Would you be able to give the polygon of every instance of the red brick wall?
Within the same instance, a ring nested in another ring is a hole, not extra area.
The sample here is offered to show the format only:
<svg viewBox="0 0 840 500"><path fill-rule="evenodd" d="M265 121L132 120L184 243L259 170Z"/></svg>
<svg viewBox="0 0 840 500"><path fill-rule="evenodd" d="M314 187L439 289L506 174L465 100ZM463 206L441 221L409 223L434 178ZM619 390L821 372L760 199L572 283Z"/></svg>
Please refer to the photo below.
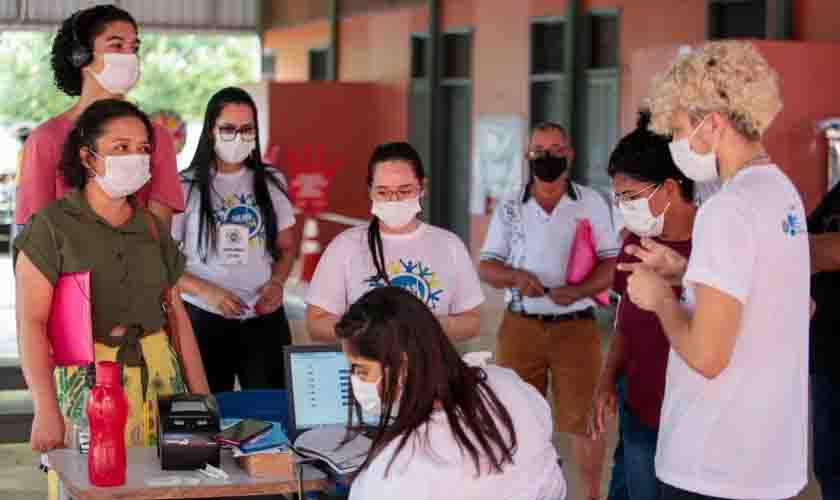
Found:
<svg viewBox="0 0 840 500"><path fill-rule="evenodd" d="M325 21L316 21L288 28L267 31L263 35L262 43L264 48L275 50L275 79L279 81L307 81L309 72L308 63L308 51L313 48L326 47L329 42L329 24Z"/></svg>
<svg viewBox="0 0 840 500"><path fill-rule="evenodd" d="M380 87L380 98L388 104L383 113L375 118L383 127L382 140L402 140L407 137L408 125L408 91L410 76L410 43L409 36L413 29L416 17L416 9L399 9L365 15L352 16L341 21L339 31L339 76L342 81L375 81ZM360 122L367 123L371 121L371 115L357 117Z"/></svg>
<svg viewBox="0 0 840 500"><path fill-rule="evenodd" d="M794 38L798 40L819 41L840 41L840 2L833 0L794 0Z"/></svg>

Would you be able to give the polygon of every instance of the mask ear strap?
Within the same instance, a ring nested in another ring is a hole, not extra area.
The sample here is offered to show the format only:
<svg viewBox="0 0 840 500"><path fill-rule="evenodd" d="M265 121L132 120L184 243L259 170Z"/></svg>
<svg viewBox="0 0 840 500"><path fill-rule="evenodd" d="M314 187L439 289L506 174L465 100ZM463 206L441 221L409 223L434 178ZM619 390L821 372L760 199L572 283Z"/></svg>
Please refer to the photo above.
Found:
<svg viewBox="0 0 840 500"><path fill-rule="evenodd" d="M702 119L700 123L698 125L692 132L688 138L689 142L696 134L705 122L709 115L708 112Z"/></svg>
<svg viewBox="0 0 840 500"><path fill-rule="evenodd" d="M667 204L662 213L658 216L656 217L660 217L665 215L672 204L672 198L671 200L670 196ZM669 181L667 180L672 180L674 179L665 179L659 186L657 189L662 188ZM673 181L678 184L679 187L679 182ZM678 193L678 197L682 195Z"/></svg>
<svg viewBox="0 0 840 500"><path fill-rule="evenodd" d="M646 198L650 199L652 197L663 187L664 183L665 182L658 184L651 194Z"/></svg>
<svg viewBox="0 0 840 500"><path fill-rule="evenodd" d="M657 216L658 217L664 217L670 207L672 203L669 199L669 201L668 204L667 204L662 213Z"/></svg>
<svg viewBox="0 0 840 500"><path fill-rule="evenodd" d="M91 167L82 163L82 166L88 171L89 177L94 177L97 175L94 169ZM83 146L87 149L88 154L96 158L101 156L99 154L95 152L93 148L89 146Z"/></svg>

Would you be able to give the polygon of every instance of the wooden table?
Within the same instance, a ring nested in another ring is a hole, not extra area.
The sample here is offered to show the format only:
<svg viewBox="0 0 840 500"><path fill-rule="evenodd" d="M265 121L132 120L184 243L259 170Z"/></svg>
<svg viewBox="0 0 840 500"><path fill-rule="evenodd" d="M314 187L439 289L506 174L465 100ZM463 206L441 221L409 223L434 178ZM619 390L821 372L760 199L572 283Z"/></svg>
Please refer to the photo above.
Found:
<svg viewBox="0 0 840 500"><path fill-rule="evenodd" d="M130 499L135 500L233 497L258 495L286 494L298 491L297 477L250 478L236 463L228 450L222 450L221 467L230 477L228 481L208 478L195 471L162 471L155 448L129 448L128 457L127 481L123 486L102 488L93 486L88 481L87 456L70 449L57 449L49 453L50 466L58 475L64 487L71 497L76 500ZM304 491L324 490L326 486L326 477L324 473L308 465L302 465ZM147 479L172 476L201 478L201 482L196 486L158 487L148 486Z"/></svg>

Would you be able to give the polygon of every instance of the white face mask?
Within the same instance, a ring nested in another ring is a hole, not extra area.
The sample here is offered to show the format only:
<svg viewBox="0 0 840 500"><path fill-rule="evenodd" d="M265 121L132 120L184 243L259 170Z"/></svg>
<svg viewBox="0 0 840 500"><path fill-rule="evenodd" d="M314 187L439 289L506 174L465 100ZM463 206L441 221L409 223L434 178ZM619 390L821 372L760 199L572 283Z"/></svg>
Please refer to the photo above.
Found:
<svg viewBox="0 0 840 500"><path fill-rule="evenodd" d="M244 141L238 133L233 141L222 141L218 133L216 133L214 150L220 159L229 164L238 164L245 160L251 153L255 147L256 140Z"/></svg>
<svg viewBox="0 0 840 500"><path fill-rule="evenodd" d="M708 182L718 179L718 174L716 157L714 149L708 153L704 154L700 154L691 150L690 141L700 128L705 121L705 117L689 136L689 137L669 143L669 149L675 163L686 176L690 179L697 182Z"/></svg>
<svg viewBox="0 0 840 500"><path fill-rule="evenodd" d="M419 196L414 198L410 198L398 201L373 201L371 213L379 218L386 226L396 229L401 228L410 223L421 210Z"/></svg>
<svg viewBox="0 0 840 500"><path fill-rule="evenodd" d="M100 85L107 91L112 94L119 95L123 95L132 89L139 79L139 60L137 54L103 53L104 64L103 70L99 73L90 72Z"/></svg>
<svg viewBox="0 0 840 500"><path fill-rule="evenodd" d="M661 186L658 186L650 196L626 201L619 201L619 209L627 229L640 237L656 237L661 235L664 228L664 219L670 203L666 207L662 214L658 216L654 216L651 210L649 200ZM636 194L639 194L653 187L650 186Z"/></svg>
<svg viewBox="0 0 840 500"><path fill-rule="evenodd" d="M150 170L150 156L145 154L136 155L104 156L105 175L95 175L95 180L106 194L113 199L123 198L136 192L143 187L151 177Z"/></svg>
<svg viewBox="0 0 840 500"><path fill-rule="evenodd" d="M382 402L378 390L378 385L382 379L381 375L375 382L367 382L363 380L357 375L351 373L351 382L354 396L364 412L373 415L380 415L382 410Z"/></svg>

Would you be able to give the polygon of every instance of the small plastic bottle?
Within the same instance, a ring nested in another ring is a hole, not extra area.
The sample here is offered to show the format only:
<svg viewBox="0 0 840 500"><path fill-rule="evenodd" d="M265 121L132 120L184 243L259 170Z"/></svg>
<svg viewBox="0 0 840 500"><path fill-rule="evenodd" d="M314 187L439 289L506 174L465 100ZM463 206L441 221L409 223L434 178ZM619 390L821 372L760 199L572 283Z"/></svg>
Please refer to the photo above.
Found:
<svg viewBox="0 0 840 500"><path fill-rule="evenodd" d="M90 431L90 446L88 456L88 474L90 483L95 486L105 487L110 486L120 486L126 482L127 457L124 436L128 413L128 401L122 386L120 365L114 362L98 362L96 369L96 384L92 390L87 409Z"/></svg>

